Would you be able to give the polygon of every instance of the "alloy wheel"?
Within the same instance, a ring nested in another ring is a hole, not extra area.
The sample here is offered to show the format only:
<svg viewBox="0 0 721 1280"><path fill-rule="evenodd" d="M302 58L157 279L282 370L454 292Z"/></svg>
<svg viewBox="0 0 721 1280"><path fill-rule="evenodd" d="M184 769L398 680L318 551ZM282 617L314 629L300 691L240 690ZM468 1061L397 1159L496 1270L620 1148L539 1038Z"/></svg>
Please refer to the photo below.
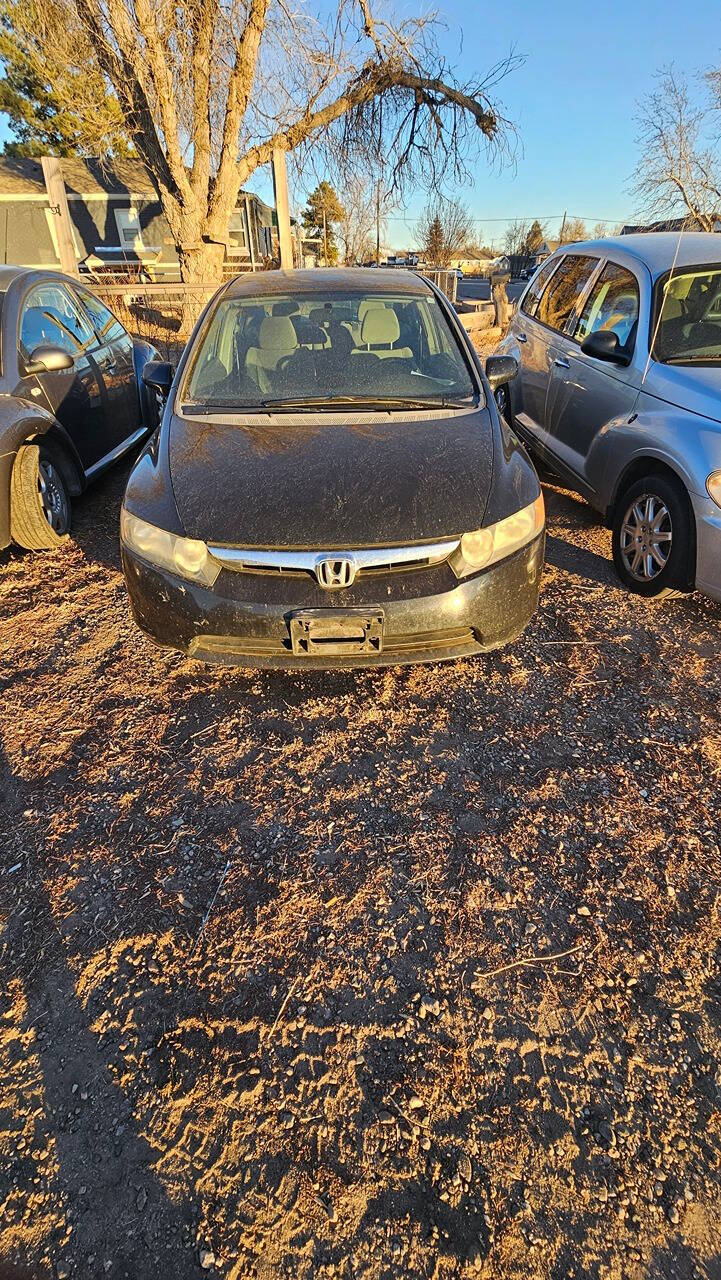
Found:
<svg viewBox="0 0 721 1280"><path fill-rule="evenodd" d="M623 562L630 575L639 582L651 582L666 568L672 548L673 534L670 512L660 496L652 494L641 494L632 501L624 516L620 533L620 551Z"/></svg>
<svg viewBox="0 0 721 1280"><path fill-rule="evenodd" d="M63 533L67 530L69 513L67 498L64 486L56 468L47 458L41 458L38 464L38 494L41 507L46 520L52 529L58 533Z"/></svg>

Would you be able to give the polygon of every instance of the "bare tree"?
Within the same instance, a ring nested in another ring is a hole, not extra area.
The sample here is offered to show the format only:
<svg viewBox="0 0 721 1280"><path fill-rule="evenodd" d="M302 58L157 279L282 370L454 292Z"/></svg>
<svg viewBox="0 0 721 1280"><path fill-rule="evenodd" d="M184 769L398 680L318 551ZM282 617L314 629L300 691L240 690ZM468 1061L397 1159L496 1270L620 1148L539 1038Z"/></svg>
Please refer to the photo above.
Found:
<svg viewBox="0 0 721 1280"><path fill-rule="evenodd" d="M53 0L53 19L38 42L33 29L35 0L16 5L15 29L47 85L67 77L68 43L65 32L80 24L86 37L79 45L82 58L93 57L117 100L129 141L155 184L177 248L184 280L209 278L218 273L238 192L259 166L269 163L276 148L290 152L322 142L328 152L347 159L382 157L395 183L410 173L421 174L429 187L448 173L459 181L469 175L468 163L482 143L496 156L508 146L509 131L492 99L499 80L517 60L512 57L471 83L459 84L436 47L437 22L433 15L377 17L371 0L336 0L325 6L294 6L279 0ZM82 76L74 77L75 92L82 94Z"/></svg>
<svg viewBox="0 0 721 1280"><path fill-rule="evenodd" d="M382 192L378 201L377 184L369 175L353 174L348 177L342 191L342 200L344 208L344 216L341 220L339 228L345 264L351 265L370 257L375 244L377 203L383 211L387 203L387 193ZM385 227L381 216L380 235L384 236Z"/></svg>
<svg viewBox="0 0 721 1280"><path fill-rule="evenodd" d="M507 227L504 233L504 249L507 255L513 256L525 254L525 248L531 228L529 222L522 220L513 220Z"/></svg>
<svg viewBox="0 0 721 1280"><path fill-rule="evenodd" d="M581 217L567 217L564 222L560 235L559 242L563 244L579 242L587 239L588 235L585 223Z"/></svg>
<svg viewBox="0 0 721 1280"><path fill-rule="evenodd" d="M447 269L452 258L460 253L471 238L473 230L473 223L467 208L457 201L441 198L427 206L418 222L416 234L419 246L424 250L430 265Z"/></svg>
<svg viewBox="0 0 721 1280"><path fill-rule="evenodd" d="M721 207L721 160L715 139L710 106L693 104L687 80L668 65L658 73L654 89L641 104L639 114L641 156L635 172L633 191L645 216L652 218L661 218L680 213L686 213L690 224L704 231L713 231L717 212ZM721 72L711 72L707 78L713 92L719 95Z"/></svg>

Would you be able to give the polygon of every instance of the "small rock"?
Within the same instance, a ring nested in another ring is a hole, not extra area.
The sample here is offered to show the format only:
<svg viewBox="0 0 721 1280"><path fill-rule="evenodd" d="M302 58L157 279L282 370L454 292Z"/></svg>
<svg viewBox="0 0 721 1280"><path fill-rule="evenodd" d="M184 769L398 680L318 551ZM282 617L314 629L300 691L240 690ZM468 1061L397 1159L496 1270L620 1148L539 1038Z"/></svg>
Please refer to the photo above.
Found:
<svg viewBox="0 0 721 1280"><path fill-rule="evenodd" d="M143 1211L146 1205L148 1197L145 1188L141 1188L138 1192L135 1203L136 1203L136 1207L139 1211Z"/></svg>
<svg viewBox="0 0 721 1280"><path fill-rule="evenodd" d="M667 1215L669 1220L673 1225L678 1224L679 1220L679 1214L678 1210L674 1204L668 1208Z"/></svg>
<svg viewBox="0 0 721 1280"><path fill-rule="evenodd" d="M215 1256L212 1250L204 1247L199 1248L199 1262L201 1269L208 1270L215 1264Z"/></svg>
<svg viewBox="0 0 721 1280"><path fill-rule="evenodd" d="M472 1164L468 1155L464 1151L461 1155L458 1162L458 1173L460 1178L466 1183L470 1183L472 1176Z"/></svg>
<svg viewBox="0 0 721 1280"><path fill-rule="evenodd" d="M583 905L577 909L577 915L583 917L591 917L591 911L587 906Z"/></svg>
<svg viewBox="0 0 721 1280"><path fill-rule="evenodd" d="M412 1110L421 1110L425 1109L425 1105L419 1095L413 1094L409 1100L408 1107Z"/></svg>
<svg viewBox="0 0 721 1280"><path fill-rule="evenodd" d="M494 1013L492 1009L487 1006L483 1011L482 1015L483 1019L490 1023L494 1018Z"/></svg>
<svg viewBox="0 0 721 1280"><path fill-rule="evenodd" d="M59 1280L68 1280L71 1274L71 1268L69 1264L64 1262L59 1262L56 1267L56 1273Z"/></svg>
<svg viewBox="0 0 721 1280"><path fill-rule="evenodd" d="M440 1008L439 1001L428 995L424 995L421 999L419 1007L419 1015L423 1020L429 1013L437 1017L440 1012Z"/></svg>

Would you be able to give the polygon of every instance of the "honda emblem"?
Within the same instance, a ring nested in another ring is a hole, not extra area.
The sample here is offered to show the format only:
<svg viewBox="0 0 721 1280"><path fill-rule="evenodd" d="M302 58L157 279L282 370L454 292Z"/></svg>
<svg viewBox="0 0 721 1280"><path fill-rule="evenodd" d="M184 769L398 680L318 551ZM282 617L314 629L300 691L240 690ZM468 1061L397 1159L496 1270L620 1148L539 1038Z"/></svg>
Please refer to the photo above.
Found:
<svg viewBox="0 0 721 1280"><path fill-rule="evenodd" d="M337 556L324 556L318 557L315 563L315 574L319 585L325 589L332 590L347 588L353 583L357 568L354 558L348 555L339 555Z"/></svg>

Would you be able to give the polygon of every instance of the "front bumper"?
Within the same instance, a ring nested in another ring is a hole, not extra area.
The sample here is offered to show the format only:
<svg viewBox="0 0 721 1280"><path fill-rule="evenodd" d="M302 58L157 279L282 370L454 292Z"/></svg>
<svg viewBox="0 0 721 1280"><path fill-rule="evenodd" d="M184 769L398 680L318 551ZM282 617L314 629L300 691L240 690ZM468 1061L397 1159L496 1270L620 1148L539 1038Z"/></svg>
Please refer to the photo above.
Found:
<svg viewBox="0 0 721 1280"><path fill-rule="evenodd" d="M546 537L543 533L531 543L502 562L460 583L445 564L425 584L448 587L425 594L410 594L409 583L418 576L406 573L401 591L388 575L367 579L361 591L334 592L333 604L328 606L328 594L298 579L223 571L212 589L181 579L145 562L122 545L122 560L133 616L139 627L157 644L178 650L191 657L208 662L267 668L322 669L393 665L451 659L494 649L518 637L537 609ZM357 655L302 657L292 651L290 624L296 612L321 607L330 613L361 606L380 609L385 619L382 651Z"/></svg>
<svg viewBox="0 0 721 1280"><path fill-rule="evenodd" d="M691 498L694 509L696 528L696 576L695 585L698 590L715 600L721 601L721 509L708 497L692 493Z"/></svg>

